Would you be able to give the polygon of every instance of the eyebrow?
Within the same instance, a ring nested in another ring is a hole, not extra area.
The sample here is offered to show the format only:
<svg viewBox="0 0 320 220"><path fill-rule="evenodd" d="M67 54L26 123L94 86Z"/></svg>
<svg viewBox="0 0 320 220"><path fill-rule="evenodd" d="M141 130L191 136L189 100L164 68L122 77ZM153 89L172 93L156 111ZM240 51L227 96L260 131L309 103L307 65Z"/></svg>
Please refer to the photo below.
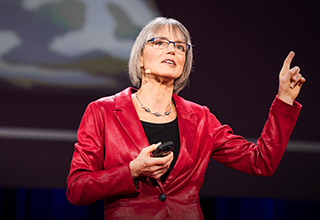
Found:
<svg viewBox="0 0 320 220"><path fill-rule="evenodd" d="M165 39L171 41L173 40L169 40L168 38L160 36L156 36L156 37L153 38L160 38ZM186 41L180 40L176 40L176 41L172 41L174 42L186 43Z"/></svg>

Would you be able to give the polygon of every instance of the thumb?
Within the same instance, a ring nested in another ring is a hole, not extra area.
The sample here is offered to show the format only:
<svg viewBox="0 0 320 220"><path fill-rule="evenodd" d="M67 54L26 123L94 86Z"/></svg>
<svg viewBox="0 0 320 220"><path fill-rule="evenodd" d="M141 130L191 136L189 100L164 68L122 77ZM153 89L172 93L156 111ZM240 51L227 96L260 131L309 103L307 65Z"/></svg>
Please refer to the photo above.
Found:
<svg viewBox="0 0 320 220"><path fill-rule="evenodd" d="M161 142L157 142L159 143L153 144L149 146L144 149L145 150L149 153L150 153L155 150L156 150L159 145L161 145Z"/></svg>

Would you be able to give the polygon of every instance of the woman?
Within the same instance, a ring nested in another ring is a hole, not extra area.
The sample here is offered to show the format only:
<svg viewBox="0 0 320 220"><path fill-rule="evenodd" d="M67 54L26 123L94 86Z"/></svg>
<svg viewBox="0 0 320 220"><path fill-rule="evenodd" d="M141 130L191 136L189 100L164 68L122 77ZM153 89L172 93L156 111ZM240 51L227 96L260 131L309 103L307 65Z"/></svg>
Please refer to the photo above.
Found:
<svg viewBox="0 0 320 220"><path fill-rule="evenodd" d="M294 52L289 53L279 74L279 91L270 109L269 116L257 144L250 143L240 136L234 135L230 127L221 124L207 108L185 100L176 94L186 85L192 64L192 48L189 33L183 25L174 19L156 18L145 26L137 38L130 55L129 72L132 82L138 89L128 88L113 96L102 98L89 104L81 122L78 132L78 141L75 145L75 149L67 182L67 196L70 202L76 205L85 205L104 198L105 219L203 219L198 194L203 181L205 171L210 157L232 168L255 175L269 176L273 174L281 159L302 106L294 101L305 79L300 75L298 67L289 68ZM151 154L161 142L174 141L174 151L163 157L152 157Z"/></svg>

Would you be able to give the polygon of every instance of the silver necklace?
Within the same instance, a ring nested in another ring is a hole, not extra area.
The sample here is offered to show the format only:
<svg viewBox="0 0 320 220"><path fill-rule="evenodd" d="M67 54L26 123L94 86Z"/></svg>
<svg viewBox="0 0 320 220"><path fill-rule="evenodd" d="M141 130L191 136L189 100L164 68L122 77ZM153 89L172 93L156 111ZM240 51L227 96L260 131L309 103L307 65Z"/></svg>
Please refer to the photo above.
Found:
<svg viewBox="0 0 320 220"><path fill-rule="evenodd" d="M145 111L149 113L158 117L161 116L165 116L170 114L171 112L172 104L171 102L170 106L169 110L164 113L154 112L153 112L148 108L143 105L139 99L137 95L137 93L135 93L135 96L137 100Z"/></svg>

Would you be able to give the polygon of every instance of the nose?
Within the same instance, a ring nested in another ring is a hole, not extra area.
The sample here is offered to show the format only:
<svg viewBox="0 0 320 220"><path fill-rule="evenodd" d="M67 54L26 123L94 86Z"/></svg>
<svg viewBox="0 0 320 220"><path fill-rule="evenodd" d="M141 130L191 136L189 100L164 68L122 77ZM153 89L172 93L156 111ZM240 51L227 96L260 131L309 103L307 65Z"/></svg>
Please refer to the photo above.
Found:
<svg viewBox="0 0 320 220"><path fill-rule="evenodd" d="M167 48L168 51L172 53L173 52L175 52L175 47L174 43L170 42Z"/></svg>

